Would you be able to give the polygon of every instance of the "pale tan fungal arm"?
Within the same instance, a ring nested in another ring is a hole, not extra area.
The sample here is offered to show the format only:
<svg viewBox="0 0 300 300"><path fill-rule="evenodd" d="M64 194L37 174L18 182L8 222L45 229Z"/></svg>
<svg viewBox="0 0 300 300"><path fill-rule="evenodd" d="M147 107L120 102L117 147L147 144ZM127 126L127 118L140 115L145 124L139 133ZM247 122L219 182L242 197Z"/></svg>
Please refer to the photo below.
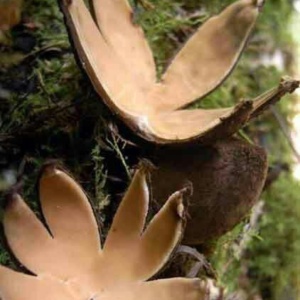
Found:
<svg viewBox="0 0 300 300"><path fill-rule="evenodd" d="M16 272L4 267L0 266L0 298L3 300L42 300L84 300L77 297L74 297L71 292L66 286L67 285L53 278L49 277L36 277L23 274Z"/></svg>
<svg viewBox="0 0 300 300"><path fill-rule="evenodd" d="M117 249L122 251L118 251L120 256L125 255L121 252L127 248L131 252L132 245L138 242L141 236L144 226L145 220L148 210L149 193L146 178L145 170L142 169L137 171L128 190L125 195L121 203L115 216L104 247L104 252L111 252Z"/></svg>
<svg viewBox="0 0 300 300"><path fill-rule="evenodd" d="M237 62L245 46L259 14L259 6L252 0L242 0L234 3L227 7L220 15L213 17L203 24L193 36L188 41L181 50L175 57L163 76L162 81L153 93L149 93L149 101L154 101L153 105L156 106L156 110L172 111L180 108L206 95L211 92L222 83L232 70ZM161 101L156 100L156 93Z"/></svg>
<svg viewBox="0 0 300 300"><path fill-rule="evenodd" d="M156 82L156 70L152 52L145 38L142 28L137 24L133 23L134 14L127 0L93 0L93 7L98 25L105 40L120 59L124 62L126 66L131 72L136 81L136 84L146 91Z"/></svg>
<svg viewBox="0 0 300 300"><path fill-rule="evenodd" d="M69 176L64 172L51 165L45 168L39 182L39 189L42 211L45 218L46 222L50 229L51 234L55 237L56 240L68 243L68 247L73 248L80 247L91 254L94 252L96 256L100 249L100 242L98 228L92 209L84 192L78 184Z"/></svg>
<svg viewBox="0 0 300 300"><path fill-rule="evenodd" d="M144 233L141 240L139 259L144 262L144 270L139 269L140 276L143 278L151 277L156 273L164 266L171 255L174 249L181 239L183 234L185 220L184 191L173 193L161 209L151 221Z"/></svg>
<svg viewBox="0 0 300 300"><path fill-rule="evenodd" d="M250 120L263 112L271 105L277 103L284 95L295 92L293 91L299 87L299 81L288 78L283 78L277 87L275 87L253 99L239 102L235 107L220 109L209 109L179 110L168 113L157 114L149 117L148 127L144 134L148 134L148 139L159 141L162 144L167 144L171 141L173 143L190 143L194 141L206 144L211 143L218 139L228 137L236 132Z"/></svg>
<svg viewBox="0 0 300 300"><path fill-rule="evenodd" d="M51 257L51 250L53 246L53 240L49 233L44 226L38 219L20 196L21 195L14 194L11 198L9 205L7 206L3 221L5 235L7 239L8 244L16 257L25 267L36 274L42 272L48 268L48 264L44 256Z"/></svg>

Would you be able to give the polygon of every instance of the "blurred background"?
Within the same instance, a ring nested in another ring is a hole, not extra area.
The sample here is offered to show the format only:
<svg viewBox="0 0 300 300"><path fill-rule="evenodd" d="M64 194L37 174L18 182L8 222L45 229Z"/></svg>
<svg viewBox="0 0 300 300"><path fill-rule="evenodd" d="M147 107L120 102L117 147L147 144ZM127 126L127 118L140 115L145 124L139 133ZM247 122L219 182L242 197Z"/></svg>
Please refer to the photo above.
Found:
<svg viewBox="0 0 300 300"><path fill-rule="evenodd" d="M35 186L38 170L46 159L53 158L62 161L80 181L91 197L97 213L101 211L101 221L106 231L110 223L112 211L110 203L116 195L123 192L130 176L130 171L137 162L135 146L122 139L115 133L117 126L111 114L98 98L86 77L77 65L57 2L52 0L0 0L0 200L3 208L6 191L21 177L24 182L23 193L34 209L37 209ZM300 109L299 94L288 96L238 133L240 137L267 149L269 160L269 172L264 191L259 202L245 221L217 242L217 250L210 259L220 281L226 288L229 299L300 300ZM300 0L267 0L263 11L247 49L233 75L215 92L199 103L197 107L225 107L245 98L252 98L277 85L281 77L287 75L300 79ZM142 25L154 52L160 74L178 48L205 20L234 1L229 0L137 0L131 3L135 8L134 20ZM0 248L0 263L13 267L17 265L6 252L2 238Z"/></svg>

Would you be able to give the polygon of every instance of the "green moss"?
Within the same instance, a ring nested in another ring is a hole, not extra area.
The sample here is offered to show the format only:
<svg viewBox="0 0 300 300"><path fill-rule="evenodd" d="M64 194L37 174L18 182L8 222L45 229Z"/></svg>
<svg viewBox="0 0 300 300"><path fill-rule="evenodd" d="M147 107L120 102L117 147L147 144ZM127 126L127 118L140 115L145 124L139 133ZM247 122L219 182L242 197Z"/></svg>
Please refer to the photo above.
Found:
<svg viewBox="0 0 300 300"><path fill-rule="evenodd" d="M58 2L53 0L45 0L41 1L37 0L30 0L24 2L24 12L25 16L37 26L37 30L35 31L35 35L38 39L39 45L44 45L49 43L54 44L61 42L67 42L68 40L67 32L65 26L63 22L63 18L58 5Z"/></svg>
<svg viewBox="0 0 300 300"><path fill-rule="evenodd" d="M250 271L252 275L252 283L256 286L263 292L269 291L271 297L266 299L281 299L280 296L285 293L288 286L290 289L299 287L300 277L299 271L300 269L300 228L298 224L300 217L300 204L299 199L300 187L299 182L289 175L284 175L263 195L266 202L265 212L260 223L260 227L259 234L262 239L251 243L248 254Z"/></svg>
<svg viewBox="0 0 300 300"><path fill-rule="evenodd" d="M195 28L205 20L208 16L208 12L200 12L196 14L191 13L193 10L202 7L195 1L180 1L176 0L174 1L162 0L163 1L153 0L148 2L155 8L146 10L141 8L142 9L137 10L136 17L136 22L142 25L148 40L153 51L158 70L159 76L161 74L168 63L177 50L193 31L192 29Z"/></svg>

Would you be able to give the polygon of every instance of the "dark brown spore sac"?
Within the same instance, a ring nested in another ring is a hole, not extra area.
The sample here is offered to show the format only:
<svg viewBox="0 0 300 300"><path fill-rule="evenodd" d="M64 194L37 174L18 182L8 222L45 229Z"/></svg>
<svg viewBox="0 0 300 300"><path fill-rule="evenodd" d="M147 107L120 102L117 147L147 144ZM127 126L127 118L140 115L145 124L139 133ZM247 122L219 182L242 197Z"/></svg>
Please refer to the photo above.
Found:
<svg viewBox="0 0 300 300"><path fill-rule="evenodd" d="M265 151L260 147L235 138L219 141L208 147L194 147L190 149L178 149L170 151L166 149L157 151L155 161L157 168L152 175L152 191L154 200L161 205L173 191L182 188L187 182L191 182L193 186L193 194L190 199L187 224L183 241L184 244L199 245L215 240L237 225L249 212L260 196L266 178L267 168L267 156Z"/></svg>

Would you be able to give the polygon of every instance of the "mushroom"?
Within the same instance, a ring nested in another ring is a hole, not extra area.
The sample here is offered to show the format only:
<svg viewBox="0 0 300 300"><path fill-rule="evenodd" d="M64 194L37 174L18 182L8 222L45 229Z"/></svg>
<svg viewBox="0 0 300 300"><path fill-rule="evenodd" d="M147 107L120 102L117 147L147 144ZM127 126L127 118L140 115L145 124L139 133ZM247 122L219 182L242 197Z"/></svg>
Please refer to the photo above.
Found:
<svg viewBox="0 0 300 300"><path fill-rule="evenodd" d="M299 82L290 78L283 78L277 86L253 99L242 100L233 107L213 109L183 109L188 105L214 91L230 75L245 47L264 3L264 0L239 0L228 6L224 11L205 22L187 42L174 58L162 76L161 80L157 80L153 55L140 26L133 22L133 12L127 0L90 0L92 15L82 0L61 0L61 7L80 61L96 90L103 100L137 135L150 142L147 156L158 168L154 171L152 184L154 197L161 205L171 192L181 187L187 180L193 183L194 194L191 198L184 242L191 245L202 245L217 238L231 229L245 217L260 195L265 180L267 165L267 159L265 151L259 147L230 137L245 124L261 113L270 105L278 101L287 93L291 93L299 86Z"/></svg>
<svg viewBox="0 0 300 300"><path fill-rule="evenodd" d="M148 190L146 182L146 169L142 168L138 170L118 209L103 247L101 249L97 223L87 197L79 185L66 173L51 163L43 169L39 183L40 202L45 224L40 221L17 192L12 194L5 211L3 221L5 235L9 246L16 257L31 274L30 275L14 271L4 266L0 266L0 299L5 300L41 300L58 300L142 299L171 299L190 300L213 299L215 295L209 293L211 282L207 283L199 279L176 278L146 281L161 269L168 259L182 236L185 216L184 197L185 191L179 191L172 194L163 207L144 230L144 226L148 207Z"/></svg>
<svg viewBox="0 0 300 300"><path fill-rule="evenodd" d="M226 79L233 69L246 45L264 2L263 0L239 0L229 6L219 15L211 18L198 29L174 58L162 76L161 80L157 80L155 65L151 50L145 38L141 27L133 23L133 12L127 0L91 0L94 20L83 0L62 0L61 5L71 37L82 65L86 71L95 89L105 102L136 134L149 141L159 144L173 144L190 143L194 141L205 143L212 143L218 138L224 138L233 134L250 119L254 117L270 104L279 99L285 94L294 90L300 84L294 80L286 80L278 87L252 100L241 101L234 107L211 109L198 109L188 110L182 109L188 105L212 92Z"/></svg>

